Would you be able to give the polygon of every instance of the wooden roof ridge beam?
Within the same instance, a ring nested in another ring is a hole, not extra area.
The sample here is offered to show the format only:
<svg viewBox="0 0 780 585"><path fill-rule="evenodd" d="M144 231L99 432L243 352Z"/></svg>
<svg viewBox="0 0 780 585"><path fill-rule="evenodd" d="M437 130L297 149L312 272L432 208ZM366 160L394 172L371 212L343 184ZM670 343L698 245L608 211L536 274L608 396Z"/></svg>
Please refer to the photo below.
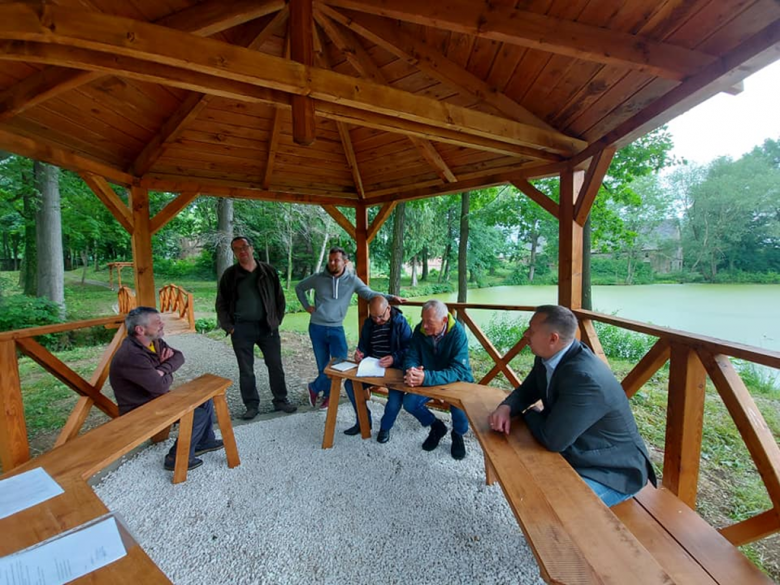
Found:
<svg viewBox="0 0 780 585"><path fill-rule="evenodd" d="M457 182L457 178L434 146L430 141L418 138L413 136L409 136L409 140L416 146L418 150L425 159L434 169L443 181L449 183Z"/></svg>
<svg viewBox="0 0 780 585"><path fill-rule="evenodd" d="M517 178L510 181L516 188L547 211L557 219L559 218L559 204L554 201L545 194L532 185L526 178Z"/></svg>
<svg viewBox="0 0 780 585"><path fill-rule="evenodd" d="M361 175L359 169L353 146L349 132L349 128L347 124L342 122L337 121L336 124L344 152L350 169L352 173L355 186L359 199L365 199L365 193Z"/></svg>
<svg viewBox="0 0 780 585"><path fill-rule="evenodd" d="M152 236L169 222L182 210L197 197L199 196L199 192L195 191L188 191L181 193L162 208L155 216L150 219L149 230Z"/></svg>
<svg viewBox="0 0 780 585"><path fill-rule="evenodd" d="M325 4L371 14L521 46L589 61L626 67L669 79L680 81L696 73L714 61L714 57L701 52L627 33L615 31L505 6L488 4L469 0L451 0L445 3L429 3L416 0L322 0Z"/></svg>
<svg viewBox="0 0 780 585"><path fill-rule="evenodd" d="M285 0L239 0L235 2L226 3L221 0L207 0L207 1L163 18L155 23L164 26L202 36L208 36L278 10L286 10ZM101 71L84 71L55 66L49 66L17 83L0 94L0 121L14 117L37 105L73 89L90 83L108 74Z"/></svg>
<svg viewBox="0 0 780 585"><path fill-rule="evenodd" d="M168 65L184 71L212 75L221 82L208 93L220 91L226 82L235 81L310 97L327 102L345 104L355 108L448 128L463 133L569 156L587 147L587 143L564 135L436 100L329 71L310 67L222 42L172 30L124 18L89 12L80 12L47 5L45 27L33 9L23 4L0 5L0 22L14 23L0 29L0 39L21 39L71 47L86 47L109 55L114 63L113 72L119 74L122 56ZM21 53L23 48L12 42L3 47L5 54Z"/></svg>
<svg viewBox="0 0 780 585"><path fill-rule="evenodd" d="M371 243L378 233L381 228L397 205L397 202L392 201L382 205L379 211L372 221L368 228L367 239L367 243Z"/></svg>
<svg viewBox="0 0 780 585"><path fill-rule="evenodd" d="M341 212L334 204L323 204L322 207L353 240L356 240L356 228Z"/></svg>
<svg viewBox="0 0 780 585"><path fill-rule="evenodd" d="M104 178L88 172L83 172L79 174L83 180L117 220L127 232L132 234L134 229L132 214L130 209L119 197L113 190Z"/></svg>
<svg viewBox="0 0 780 585"><path fill-rule="evenodd" d="M518 121L553 131L557 130L516 102L486 82L451 60L435 48L427 44L424 39L417 39L406 33L382 18L358 13L343 14L326 5L318 4L318 11L335 20L410 64L434 79L453 87L477 100L490 105L505 115Z"/></svg>
<svg viewBox="0 0 780 585"><path fill-rule="evenodd" d="M289 0L290 22L290 56L293 61L301 64L307 69L314 65L313 36L314 21L313 16L312 0ZM293 141L297 144L307 146L312 144L316 139L315 110L314 102L307 94L295 94L291 96L292 114L292 127Z"/></svg>
<svg viewBox="0 0 780 585"><path fill-rule="evenodd" d="M593 204L611 163L616 151L616 146L610 146L605 148L594 154L585 176L584 182L576 201L574 212L574 220L579 224L584 226Z"/></svg>

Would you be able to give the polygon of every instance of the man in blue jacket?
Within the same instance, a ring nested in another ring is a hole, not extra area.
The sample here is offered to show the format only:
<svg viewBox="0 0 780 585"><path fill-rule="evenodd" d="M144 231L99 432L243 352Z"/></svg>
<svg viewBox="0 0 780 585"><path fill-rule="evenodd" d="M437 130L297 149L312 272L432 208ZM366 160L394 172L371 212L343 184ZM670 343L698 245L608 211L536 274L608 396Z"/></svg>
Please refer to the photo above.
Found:
<svg viewBox="0 0 780 585"><path fill-rule="evenodd" d="M645 486L649 480L655 484L656 480L646 447L639 433L625 393L607 365L575 337L578 326L577 318L568 308L554 305L538 306L524 335L536 358L532 369L522 384L509 395L488 418L493 430L509 434L511 417L521 414L534 437L550 451L559 452L608 507L631 497Z"/></svg>
<svg viewBox="0 0 780 585"><path fill-rule="evenodd" d="M385 368L398 368L402 366L405 352L412 336L411 328L400 310L391 306L383 296L376 296L369 303L369 316L363 324L359 343L354 358L357 363L365 357L379 358L379 366ZM377 438L378 443L386 443L389 439L391 429L402 407L404 392L397 390L389 389L387 402ZM357 417L357 409L351 380L346 380L345 388ZM353 436L360 433L359 422L343 432L347 435ZM371 426L371 415L367 408L368 421Z"/></svg>
<svg viewBox="0 0 780 585"><path fill-rule="evenodd" d="M430 300L423 305L421 323L415 328L410 345L404 360L404 382L409 387L441 385L458 381L467 382L474 382L469 361L467 337L464 328L449 314L445 304L437 300ZM429 434L421 447L428 452L436 449L441 439L446 433L446 426L432 414L426 406L429 397L409 393L403 397L403 407L418 419L424 427L431 427ZM468 430L468 419L463 411L455 407L450 407L453 424L451 454L454 459L459 460L465 458L465 448L463 436Z"/></svg>

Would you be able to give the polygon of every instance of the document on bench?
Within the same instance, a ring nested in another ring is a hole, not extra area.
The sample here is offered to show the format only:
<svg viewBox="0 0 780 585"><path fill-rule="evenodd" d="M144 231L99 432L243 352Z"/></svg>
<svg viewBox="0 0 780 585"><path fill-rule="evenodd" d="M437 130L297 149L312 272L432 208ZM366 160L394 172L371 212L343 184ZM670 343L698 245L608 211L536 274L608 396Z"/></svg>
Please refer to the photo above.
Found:
<svg viewBox="0 0 780 585"><path fill-rule="evenodd" d="M79 527L74 530L14 554L0 558L0 585L62 585L107 565L127 555L115 518L110 516L93 524Z"/></svg>
<svg viewBox="0 0 780 585"><path fill-rule="evenodd" d="M7 517L64 493L64 491L43 468L38 467L34 469L0 481L0 519Z"/></svg>
<svg viewBox="0 0 780 585"><path fill-rule="evenodd" d="M345 360L344 361L331 365L330 367L335 370L340 371L347 371L356 367L359 367L357 363Z"/></svg>
<svg viewBox="0 0 780 585"><path fill-rule="evenodd" d="M359 362L357 376L360 377L384 377L386 368L379 366L379 359L370 357L365 357Z"/></svg>

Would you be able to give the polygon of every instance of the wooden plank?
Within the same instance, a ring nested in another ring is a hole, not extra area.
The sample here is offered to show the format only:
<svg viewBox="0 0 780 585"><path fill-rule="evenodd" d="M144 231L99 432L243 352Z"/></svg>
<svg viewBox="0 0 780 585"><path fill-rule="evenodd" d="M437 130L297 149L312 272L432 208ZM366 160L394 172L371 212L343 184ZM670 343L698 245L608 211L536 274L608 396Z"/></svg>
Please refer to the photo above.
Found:
<svg viewBox="0 0 780 585"><path fill-rule="evenodd" d="M22 399L21 388L15 344L13 340L1 340L0 345L0 463L5 473L30 459L25 416Z"/></svg>
<svg viewBox="0 0 780 585"><path fill-rule="evenodd" d="M189 8L176 12L155 22L159 25L179 30L195 32L200 35L208 37L225 30L232 28L261 17L279 11L285 7L285 0L233 0L228 3L217 0L207 0Z"/></svg>
<svg viewBox="0 0 780 585"><path fill-rule="evenodd" d="M365 193L363 183L350 136L348 125L341 122L337 122L337 126L346 158L353 177L356 191L359 199L365 199Z"/></svg>
<svg viewBox="0 0 780 585"><path fill-rule="evenodd" d="M335 205L322 204L322 207L352 239L356 239L356 229L349 220L341 212Z"/></svg>
<svg viewBox="0 0 780 585"><path fill-rule="evenodd" d="M23 338L16 341L17 345L20 350L61 382L82 396L90 397L98 408L110 417L115 418L119 416L118 406L92 386L84 379L32 338Z"/></svg>
<svg viewBox="0 0 780 585"><path fill-rule="evenodd" d="M457 182L457 178L434 146L430 141L420 139L410 135L409 139L415 146L423 157L437 173L443 181L452 183Z"/></svg>
<svg viewBox="0 0 780 585"><path fill-rule="evenodd" d="M133 255L135 283L135 289L138 306L156 307L156 293L154 281L150 223L149 198L147 189L139 186L133 185L131 189L131 204L134 229L131 234L131 243Z"/></svg>
<svg viewBox="0 0 780 585"><path fill-rule="evenodd" d="M108 328L113 325L118 325L124 322L124 316L115 316L101 317L93 319L76 321L14 330L0 333L0 342L16 340L54 333L59 333L76 329L99 326L105 326Z"/></svg>
<svg viewBox="0 0 780 585"><path fill-rule="evenodd" d="M666 435L665 441L663 475L663 486L668 489L690 508L695 509L698 485L698 478L700 463L706 379L704 368L695 351L689 347L672 343L670 361Z"/></svg>
<svg viewBox="0 0 780 585"><path fill-rule="evenodd" d="M214 407L224 446L229 469L234 468L240 465L240 460L227 404L224 390L222 393L216 394L213 398Z"/></svg>
<svg viewBox="0 0 780 585"><path fill-rule="evenodd" d="M377 214L372 221L368 229L367 241L370 244L376 236L383 225L397 205L397 202L390 202L383 205L382 206Z"/></svg>
<svg viewBox="0 0 780 585"><path fill-rule="evenodd" d="M75 71L71 69L54 67L47 67L31 75L9 88L0 93L0 123L48 100L72 89L94 80L95 76L92 72Z"/></svg>
<svg viewBox="0 0 780 585"><path fill-rule="evenodd" d="M89 396L81 396L73 409L54 444L54 448L61 446L77 436L88 416L91 408L95 403Z"/></svg>
<svg viewBox="0 0 780 585"><path fill-rule="evenodd" d="M558 303L572 309L579 309L582 305L582 226L576 223L574 219L574 210L583 179L583 172L567 170L561 173L560 184L559 229L559 258Z"/></svg>
<svg viewBox="0 0 780 585"><path fill-rule="evenodd" d="M177 447L175 455L175 463L172 483L177 484L186 481L188 469L190 449L194 416L194 410L191 410L182 416L179 422L179 429L177 441Z"/></svg>
<svg viewBox="0 0 780 585"><path fill-rule="evenodd" d="M182 192L171 201L150 220L150 234L154 234L158 231L174 218L177 214L199 196L198 191L189 191L187 192Z"/></svg>
<svg viewBox="0 0 780 585"><path fill-rule="evenodd" d="M499 355L498 351L481 329L470 317L464 308L458 311L458 319L463 321L464 323L471 331L490 357L500 368L506 377L510 384L514 387L520 386L521 381L505 360Z"/></svg>
<svg viewBox="0 0 780 585"><path fill-rule="evenodd" d="M307 68L314 66L313 41L313 15L312 0L289 0L290 22L291 59ZM315 109L313 100L306 95L293 95L291 99L294 142L305 146L315 142Z"/></svg>
<svg viewBox="0 0 780 585"><path fill-rule="evenodd" d="M328 449L333 447L333 443L337 416L337 411L341 393L342 379L334 376L331 380L330 399L326 417L325 429L323 437L322 449Z"/></svg>
<svg viewBox="0 0 780 585"><path fill-rule="evenodd" d="M579 325L582 341L586 343L601 360L609 367L609 362L601 344L592 320L587 319L579 320Z"/></svg>
<svg viewBox="0 0 780 585"><path fill-rule="evenodd" d="M594 155L586 173L580 196L578 198L575 209L575 221L583 227L593 204L616 151L616 147L610 146Z"/></svg>
<svg viewBox="0 0 780 585"><path fill-rule="evenodd" d="M124 340L127 332L125 324L122 322L111 341L102 354L100 360L93 373L89 381L90 386L94 387L96 391L100 392L108 376L110 365L114 355Z"/></svg>
<svg viewBox="0 0 780 585"><path fill-rule="evenodd" d="M129 233L133 233L133 219L129 208L111 188L106 180L99 176L87 172L79 174L82 179L125 230Z"/></svg>
<svg viewBox="0 0 780 585"><path fill-rule="evenodd" d="M521 338L494 366L479 382L480 385L486 385L496 377L504 365L508 364L529 344L525 338Z"/></svg>
<svg viewBox="0 0 780 585"><path fill-rule="evenodd" d="M780 516L774 508L735 524L725 527L719 529L720 534L735 546L741 546L764 538L780 531Z"/></svg>
<svg viewBox="0 0 780 585"><path fill-rule="evenodd" d="M703 349L697 348L698 356L721 397L747 447L766 488L775 510L780 512L780 450L772 430L767 424L750 393L728 357L715 354Z"/></svg>
<svg viewBox="0 0 780 585"><path fill-rule="evenodd" d="M554 217L559 219L559 204L554 201L535 187L527 180L523 178L519 178L512 181L511 182L516 188L539 205Z"/></svg>
<svg viewBox="0 0 780 585"><path fill-rule="evenodd" d="M282 110L278 108L275 112L270 139L268 145L268 153L266 161L266 165L263 182L263 188L267 190L270 188L271 180L273 175L274 163L278 146L281 127L281 122Z"/></svg>
<svg viewBox="0 0 780 585"><path fill-rule="evenodd" d="M665 338L660 338L648 352L626 376L621 383L622 386L628 398L633 397L641 388L670 358L670 346L669 341Z"/></svg>

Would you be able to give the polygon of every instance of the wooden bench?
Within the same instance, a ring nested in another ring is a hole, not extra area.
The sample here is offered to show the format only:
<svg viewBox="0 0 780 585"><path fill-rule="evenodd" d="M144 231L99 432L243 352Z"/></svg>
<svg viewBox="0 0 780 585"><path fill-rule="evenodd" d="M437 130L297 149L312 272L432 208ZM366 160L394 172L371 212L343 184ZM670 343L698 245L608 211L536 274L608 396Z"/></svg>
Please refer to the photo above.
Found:
<svg viewBox="0 0 780 585"><path fill-rule="evenodd" d="M551 452L539 444L521 420L515 420L509 436L490 430L487 417L507 394L502 390L470 383L458 383L437 387L405 388L399 371L390 369L384 379L356 379L355 372L339 372L328 369L326 373L332 377L331 396L338 396L342 378L352 378L358 400L364 399L360 383L382 385L446 401L464 410L484 453L487 484L498 482L537 560L542 578L549 583L611 583L762 584L773 583L716 530L667 490L648 486L634 498L611 509L605 506L560 454ZM333 446L337 400L331 400L322 448ZM370 436L366 419L363 437Z"/></svg>
<svg viewBox="0 0 780 585"><path fill-rule="evenodd" d="M213 399L218 423L221 430L229 468L237 467L240 463L224 392L232 384L231 380L207 374L180 386L164 395L65 444L4 474L3 479L41 466L64 489L65 493L33 507L0 520L0 556L11 554L107 514L109 511L86 482L93 475L179 420L179 441L173 481L177 483L186 479L190 440L194 409L208 400ZM82 578L79 582L143 584L171 583L139 545L128 546L127 556Z"/></svg>

